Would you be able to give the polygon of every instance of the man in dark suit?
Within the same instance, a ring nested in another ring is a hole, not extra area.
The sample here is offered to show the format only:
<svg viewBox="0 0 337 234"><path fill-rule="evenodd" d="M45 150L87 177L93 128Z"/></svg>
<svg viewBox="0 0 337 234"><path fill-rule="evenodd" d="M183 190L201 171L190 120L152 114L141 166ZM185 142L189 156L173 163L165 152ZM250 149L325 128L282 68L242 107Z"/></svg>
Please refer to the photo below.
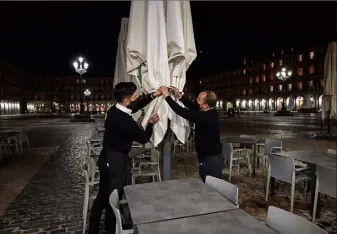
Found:
<svg viewBox="0 0 337 234"><path fill-rule="evenodd" d="M159 121L159 116L156 114L151 117L145 130L136 123L131 115L147 105L155 98L161 95L160 91L137 98L136 92L137 88L135 84L131 82L120 82L115 87L114 94L117 104L111 107L107 112L105 122L105 131L103 141L103 148L98 161L98 165L100 173L100 177L99 192L93 205L91 212L89 227L89 234L95 234L99 233L99 225L103 209L105 209L105 229L110 234L115 234L116 224L116 219L109 203L109 196L114 189L117 189L121 199L123 192L123 187L130 183L131 172L128 155L132 147L132 142L135 141L139 143L144 144L149 141L153 131L153 125Z"/></svg>

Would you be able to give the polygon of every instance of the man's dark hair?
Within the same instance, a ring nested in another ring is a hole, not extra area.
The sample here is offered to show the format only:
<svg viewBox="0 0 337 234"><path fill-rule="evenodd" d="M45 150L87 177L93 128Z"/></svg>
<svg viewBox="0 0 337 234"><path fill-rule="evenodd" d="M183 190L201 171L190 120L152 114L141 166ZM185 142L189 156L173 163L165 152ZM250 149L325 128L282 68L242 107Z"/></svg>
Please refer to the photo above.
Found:
<svg viewBox="0 0 337 234"><path fill-rule="evenodd" d="M216 107L217 101L217 97L215 93L211 91L204 91L206 94L204 99L204 103L208 105L211 109L212 108Z"/></svg>
<svg viewBox="0 0 337 234"><path fill-rule="evenodd" d="M114 89L114 96L117 102L121 103L124 99L129 97L133 95L137 89L137 86L132 82L121 82L117 84L116 85Z"/></svg>

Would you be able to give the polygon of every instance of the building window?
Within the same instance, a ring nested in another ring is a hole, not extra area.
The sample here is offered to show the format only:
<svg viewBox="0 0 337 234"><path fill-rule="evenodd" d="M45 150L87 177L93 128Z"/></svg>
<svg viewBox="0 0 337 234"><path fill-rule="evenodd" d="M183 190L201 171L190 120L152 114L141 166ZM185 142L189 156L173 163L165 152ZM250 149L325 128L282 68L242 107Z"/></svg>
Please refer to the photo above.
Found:
<svg viewBox="0 0 337 234"><path fill-rule="evenodd" d="M259 81L259 76L256 76L255 78L255 82L258 83Z"/></svg>
<svg viewBox="0 0 337 234"><path fill-rule="evenodd" d="M270 64L270 68L274 68L274 62L271 62Z"/></svg>
<svg viewBox="0 0 337 234"><path fill-rule="evenodd" d="M265 69L266 71L266 64L264 64L262 66L264 71Z"/></svg>
<svg viewBox="0 0 337 234"><path fill-rule="evenodd" d="M233 76L236 76L236 72L233 72Z"/></svg>
<svg viewBox="0 0 337 234"><path fill-rule="evenodd" d="M243 92L242 92L245 97L246 94L246 89L243 89Z"/></svg>
<svg viewBox="0 0 337 234"><path fill-rule="evenodd" d="M303 61L303 56L304 55L300 54L298 56L298 61Z"/></svg>
<svg viewBox="0 0 337 234"><path fill-rule="evenodd" d="M298 84L298 89L301 90L303 89L303 85L301 81L299 81Z"/></svg>
<svg viewBox="0 0 337 234"><path fill-rule="evenodd" d="M314 72L314 65L310 65L309 68L309 74L313 74Z"/></svg>
<svg viewBox="0 0 337 234"><path fill-rule="evenodd" d="M304 75L303 74L303 68L298 68L297 70L297 74L300 76Z"/></svg>
<svg viewBox="0 0 337 234"><path fill-rule="evenodd" d="M320 84L323 89L324 87L324 80L322 80L324 79L320 80Z"/></svg>
<svg viewBox="0 0 337 234"><path fill-rule="evenodd" d="M270 86L270 92L273 92L273 86Z"/></svg>
<svg viewBox="0 0 337 234"><path fill-rule="evenodd" d="M278 85L279 91L282 91L283 85L281 84Z"/></svg>
<svg viewBox="0 0 337 234"><path fill-rule="evenodd" d="M249 79L249 83L252 84L253 80L253 77L250 77Z"/></svg>
<svg viewBox="0 0 337 234"><path fill-rule="evenodd" d="M249 94L252 94L253 92L252 88L249 89Z"/></svg>
<svg viewBox="0 0 337 234"><path fill-rule="evenodd" d="M269 75L270 80L272 81L274 76L272 73Z"/></svg>
<svg viewBox="0 0 337 234"><path fill-rule="evenodd" d="M288 85L288 91L291 91L292 89L292 84L290 82Z"/></svg>
<svg viewBox="0 0 337 234"><path fill-rule="evenodd" d="M314 86L314 84L312 80L310 81L308 81L308 87L312 89Z"/></svg>
<svg viewBox="0 0 337 234"><path fill-rule="evenodd" d="M243 60L243 64L246 65L246 56Z"/></svg>
<svg viewBox="0 0 337 234"><path fill-rule="evenodd" d="M262 82L265 82L266 80L266 75L262 75Z"/></svg>
<svg viewBox="0 0 337 234"><path fill-rule="evenodd" d="M282 66L283 64L283 60L279 60L279 65Z"/></svg>
<svg viewBox="0 0 337 234"><path fill-rule="evenodd" d="M245 76L246 73L246 69L242 69L244 70L242 71Z"/></svg>
<svg viewBox="0 0 337 234"><path fill-rule="evenodd" d="M313 59L314 57L314 51L311 51L309 54L309 59Z"/></svg>

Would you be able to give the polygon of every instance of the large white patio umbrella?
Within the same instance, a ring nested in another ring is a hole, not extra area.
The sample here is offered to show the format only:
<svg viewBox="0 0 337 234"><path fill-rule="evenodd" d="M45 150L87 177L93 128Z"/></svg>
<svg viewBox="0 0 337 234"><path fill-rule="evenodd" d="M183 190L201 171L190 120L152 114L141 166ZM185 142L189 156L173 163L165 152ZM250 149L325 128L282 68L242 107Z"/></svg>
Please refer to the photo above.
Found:
<svg viewBox="0 0 337 234"><path fill-rule="evenodd" d="M126 54L127 58L127 70L129 73L134 75L141 74L141 78L140 82L144 92L149 93L155 91L161 86L169 86L170 84L167 49L166 29L164 5L164 1L160 0L154 1L142 0L132 0L129 21L129 28L127 42L127 50ZM166 116L168 115L168 106L162 96L152 101L145 110L145 115L142 122L144 128L147 124L148 120L153 113L157 112L161 119L154 127L154 131L152 139L152 143L156 146L162 141L166 132L168 120Z"/></svg>
<svg viewBox="0 0 337 234"><path fill-rule="evenodd" d="M122 18L121 23L120 31L118 39L118 46L117 50L115 66L114 79L113 86L115 87L116 84L120 82L134 82L137 86L137 93L139 96L142 92L140 85L136 76L130 74L129 75L127 71L126 60L126 42L128 31L128 18ZM137 120L141 115L141 111L136 112L132 115L135 120Z"/></svg>
<svg viewBox="0 0 337 234"><path fill-rule="evenodd" d="M186 71L195 59L197 55L191 14L190 3L189 1L167 1L166 9L167 21L167 33L168 51L170 72L171 84L173 86L179 88L180 91L183 91L186 81ZM172 111L169 111L169 117L171 120L171 129L182 143L187 139L190 131L188 121L179 116ZM177 100L178 103L183 106L181 102Z"/></svg>
<svg viewBox="0 0 337 234"><path fill-rule="evenodd" d="M330 114L329 118L337 118L337 42L333 42L329 44L329 45L325 59L324 70L324 90L322 108L322 118L325 119L326 111L330 110Z"/></svg>

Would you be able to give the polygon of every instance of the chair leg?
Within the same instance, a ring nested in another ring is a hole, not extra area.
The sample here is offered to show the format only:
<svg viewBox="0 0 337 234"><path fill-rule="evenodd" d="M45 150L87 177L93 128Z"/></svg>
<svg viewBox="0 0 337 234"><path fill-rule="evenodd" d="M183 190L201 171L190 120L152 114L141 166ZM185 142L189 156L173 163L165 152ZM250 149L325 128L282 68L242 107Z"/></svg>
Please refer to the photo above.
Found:
<svg viewBox="0 0 337 234"><path fill-rule="evenodd" d="M294 180L291 186L291 201L290 212L293 213L294 200L295 194L295 182Z"/></svg>
<svg viewBox="0 0 337 234"><path fill-rule="evenodd" d="M312 222L315 222L316 214L318 199L319 184L316 182L315 194L313 207Z"/></svg>
<svg viewBox="0 0 337 234"><path fill-rule="evenodd" d="M229 181L231 181L231 176L232 170L233 162L230 158L229 172Z"/></svg>
<svg viewBox="0 0 337 234"><path fill-rule="evenodd" d="M252 172L251 163L250 156L248 156L247 159L249 173L249 177L251 177L251 170Z"/></svg>
<svg viewBox="0 0 337 234"><path fill-rule="evenodd" d="M306 198L308 185L308 180L305 180L304 191L304 201Z"/></svg>
<svg viewBox="0 0 337 234"><path fill-rule="evenodd" d="M268 173L267 181L266 192L265 200L267 203L269 194L270 180L270 174Z"/></svg>

